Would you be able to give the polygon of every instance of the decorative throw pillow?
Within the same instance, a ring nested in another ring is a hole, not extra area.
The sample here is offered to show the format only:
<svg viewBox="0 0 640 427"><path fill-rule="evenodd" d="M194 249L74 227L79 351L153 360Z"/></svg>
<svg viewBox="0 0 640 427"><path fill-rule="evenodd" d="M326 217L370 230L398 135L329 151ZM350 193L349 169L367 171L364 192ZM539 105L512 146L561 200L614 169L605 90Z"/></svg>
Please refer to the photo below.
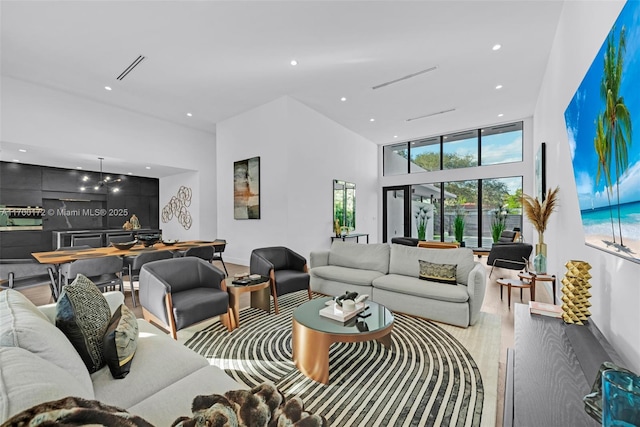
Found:
<svg viewBox="0 0 640 427"><path fill-rule="evenodd" d="M139 332L136 318L134 314L126 305L121 304L112 316L103 339L103 355L113 377L117 379L122 379L129 373L132 360L136 351Z"/></svg>
<svg viewBox="0 0 640 427"><path fill-rule="evenodd" d="M88 371L92 373L100 369L105 363L103 356L103 338L107 329L111 315L108 303L94 283L85 276L78 274L74 282L69 285L64 286L56 305L56 325L67 337L71 342L87 367Z"/></svg>
<svg viewBox="0 0 640 427"><path fill-rule="evenodd" d="M420 273L419 278L424 280L455 285L457 284L456 279L457 264L440 264L428 262L429 261L419 260L420 268Z"/></svg>

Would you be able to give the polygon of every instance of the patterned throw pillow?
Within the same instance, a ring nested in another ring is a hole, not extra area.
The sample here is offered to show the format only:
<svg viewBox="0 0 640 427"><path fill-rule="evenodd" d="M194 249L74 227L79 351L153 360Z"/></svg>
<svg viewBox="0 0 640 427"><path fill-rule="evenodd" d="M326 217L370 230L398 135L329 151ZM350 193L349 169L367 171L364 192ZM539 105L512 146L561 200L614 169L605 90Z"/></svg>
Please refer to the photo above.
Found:
<svg viewBox="0 0 640 427"><path fill-rule="evenodd" d="M134 314L126 305L121 304L111 318L106 332L103 339L104 358L110 370L113 377L117 379L122 379L129 373L132 360L136 350L139 331L136 318Z"/></svg>
<svg viewBox="0 0 640 427"><path fill-rule="evenodd" d="M69 339L82 359L90 373L97 372L105 363L103 356L103 340L111 315L109 305L105 298L93 282L79 273L74 281L69 285L64 286L56 306L56 325Z"/></svg>
<svg viewBox="0 0 640 427"><path fill-rule="evenodd" d="M428 262L429 261L419 260L420 270L419 278L424 280L455 285L457 284L456 276L457 264L440 264Z"/></svg>

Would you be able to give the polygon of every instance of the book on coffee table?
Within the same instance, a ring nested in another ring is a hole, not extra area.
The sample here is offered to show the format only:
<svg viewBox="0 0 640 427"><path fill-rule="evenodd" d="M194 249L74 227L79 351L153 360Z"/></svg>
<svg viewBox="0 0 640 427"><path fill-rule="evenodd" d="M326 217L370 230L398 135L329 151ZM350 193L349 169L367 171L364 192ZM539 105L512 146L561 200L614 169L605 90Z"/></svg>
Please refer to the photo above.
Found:
<svg viewBox="0 0 640 427"><path fill-rule="evenodd" d="M325 317L338 321L345 322L351 319L364 310L366 306L364 302L356 304L355 310L347 312L343 311L341 306L337 305L334 301L329 301L326 306L319 311L319 315Z"/></svg>
<svg viewBox="0 0 640 427"><path fill-rule="evenodd" d="M557 318L561 318L563 313L562 306L533 301L529 301L529 310L531 314L537 314Z"/></svg>

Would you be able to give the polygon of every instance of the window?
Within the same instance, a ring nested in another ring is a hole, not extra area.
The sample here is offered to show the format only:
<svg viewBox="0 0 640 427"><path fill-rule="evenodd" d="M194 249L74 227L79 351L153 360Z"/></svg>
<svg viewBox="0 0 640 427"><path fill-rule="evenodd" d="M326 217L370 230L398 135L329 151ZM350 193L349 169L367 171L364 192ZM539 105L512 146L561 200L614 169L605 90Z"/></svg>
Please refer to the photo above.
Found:
<svg viewBox="0 0 640 427"><path fill-rule="evenodd" d="M485 128L481 130L481 165L489 165L516 162L521 162L523 154L523 127L522 122Z"/></svg>
<svg viewBox="0 0 640 427"><path fill-rule="evenodd" d="M444 183L445 194L444 209L445 241L457 241L463 245L474 247L478 246L478 232L478 180L469 180L467 181L456 181ZM464 225L461 236L456 236L456 223Z"/></svg>
<svg viewBox="0 0 640 427"><path fill-rule="evenodd" d="M459 132L442 136L430 137L404 143L388 145L383 147L383 175L387 176L421 172L473 167L518 162L523 162L523 122L517 122L479 129Z"/></svg>
<svg viewBox="0 0 640 427"><path fill-rule="evenodd" d="M397 144L384 146L383 151L383 175L393 175L408 174L408 143L403 143L401 144Z"/></svg>
<svg viewBox="0 0 640 427"><path fill-rule="evenodd" d="M478 166L478 142L477 131L467 131L443 136L443 169L454 169Z"/></svg>
<svg viewBox="0 0 640 427"><path fill-rule="evenodd" d="M433 171L440 170L440 137L435 137L433 138L429 138L418 141L412 141L410 144L410 151L411 161L410 172L412 173L416 172Z"/></svg>

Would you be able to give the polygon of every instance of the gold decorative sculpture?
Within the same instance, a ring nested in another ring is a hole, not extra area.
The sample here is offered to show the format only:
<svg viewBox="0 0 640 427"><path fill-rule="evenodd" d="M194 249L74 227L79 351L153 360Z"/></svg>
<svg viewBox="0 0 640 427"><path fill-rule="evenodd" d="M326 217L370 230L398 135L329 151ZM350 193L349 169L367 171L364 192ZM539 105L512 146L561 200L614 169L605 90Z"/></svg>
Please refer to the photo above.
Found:
<svg viewBox="0 0 640 427"><path fill-rule="evenodd" d="M589 310L590 304L589 299L591 296L589 289L593 286L588 282L591 277L589 271L591 268L590 264L584 261L572 260L565 264L567 271L562 281L563 286L562 291L563 295L561 299L564 303L562 307L564 313L562 317L565 323L583 325L583 321L586 321L591 314Z"/></svg>

